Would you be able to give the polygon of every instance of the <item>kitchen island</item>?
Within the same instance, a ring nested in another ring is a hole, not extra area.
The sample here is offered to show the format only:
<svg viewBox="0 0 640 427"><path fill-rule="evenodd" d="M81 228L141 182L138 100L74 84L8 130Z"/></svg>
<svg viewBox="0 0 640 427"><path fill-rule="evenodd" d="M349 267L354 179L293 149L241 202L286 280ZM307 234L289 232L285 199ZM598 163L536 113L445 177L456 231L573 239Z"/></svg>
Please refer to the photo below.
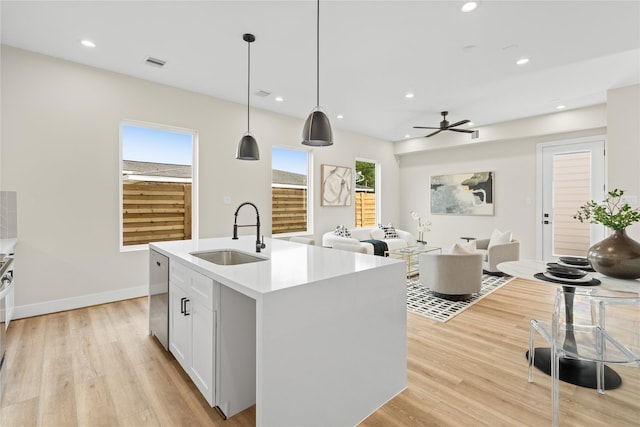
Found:
<svg viewBox="0 0 640 427"><path fill-rule="evenodd" d="M228 417L256 402L257 426L354 426L406 387L407 342L406 337L406 283L404 262L387 258L306 245L275 239L266 239L266 248L260 253L255 253L255 237L243 236L238 240L221 238L153 243L149 248L168 256L171 264L211 279L216 288L212 292L215 329L213 368L216 387L211 403ZM218 265L191 254L215 250L233 250L264 258L257 262L235 265ZM184 302L180 311L191 313Z"/></svg>

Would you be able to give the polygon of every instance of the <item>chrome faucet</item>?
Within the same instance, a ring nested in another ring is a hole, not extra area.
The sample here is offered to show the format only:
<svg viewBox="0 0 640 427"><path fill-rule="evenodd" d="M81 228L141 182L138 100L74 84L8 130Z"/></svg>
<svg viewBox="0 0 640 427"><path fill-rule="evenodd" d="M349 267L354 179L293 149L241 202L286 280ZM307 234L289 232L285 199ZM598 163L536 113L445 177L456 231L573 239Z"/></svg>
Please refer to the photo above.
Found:
<svg viewBox="0 0 640 427"><path fill-rule="evenodd" d="M264 242L264 235L261 242L260 235L260 219L258 209L253 203L249 202L244 202L238 207L234 215L235 215L233 230L233 238L231 239L237 240L238 238L237 233L238 227L247 227L254 226L257 228L256 247L256 252L261 252L261 249L265 248L266 246ZM240 225L237 224L237 218L239 211L244 205L252 205L256 212L256 225L252 224Z"/></svg>

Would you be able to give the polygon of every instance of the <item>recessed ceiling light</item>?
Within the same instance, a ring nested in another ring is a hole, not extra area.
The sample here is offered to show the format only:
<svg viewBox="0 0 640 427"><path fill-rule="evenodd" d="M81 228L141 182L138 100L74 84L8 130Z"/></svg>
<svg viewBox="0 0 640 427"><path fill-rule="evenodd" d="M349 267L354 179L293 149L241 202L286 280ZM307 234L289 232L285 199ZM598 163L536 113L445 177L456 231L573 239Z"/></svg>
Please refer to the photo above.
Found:
<svg viewBox="0 0 640 427"><path fill-rule="evenodd" d="M462 12L470 12L476 9L478 5L478 2L475 1L465 2L461 9Z"/></svg>
<svg viewBox="0 0 640 427"><path fill-rule="evenodd" d="M415 94L414 96L414 93L409 92L405 94L405 98L409 99L414 98Z"/></svg>
<svg viewBox="0 0 640 427"><path fill-rule="evenodd" d="M518 65L524 65L528 63L529 62L529 58L522 58L516 61L517 66Z"/></svg>
<svg viewBox="0 0 640 427"><path fill-rule="evenodd" d="M409 134L405 134L404 136L405 138L409 138L412 136Z"/></svg>
<svg viewBox="0 0 640 427"><path fill-rule="evenodd" d="M338 120L339 119L343 119L345 117L341 114L340 114L336 116Z"/></svg>
<svg viewBox="0 0 640 427"><path fill-rule="evenodd" d="M90 40L86 39L84 40L82 40L81 43L83 46L91 48L95 48L96 47L95 43Z"/></svg>
<svg viewBox="0 0 640 427"><path fill-rule="evenodd" d="M474 126L474 123L470 121L470 122L467 123L467 127L471 127Z"/></svg>
<svg viewBox="0 0 640 427"><path fill-rule="evenodd" d="M277 96L276 98L275 96L275 101L279 102L283 102L284 101L283 97L279 96Z"/></svg>
<svg viewBox="0 0 640 427"><path fill-rule="evenodd" d="M566 106L561 104L559 105L557 105L556 108L557 110L561 110L566 108Z"/></svg>

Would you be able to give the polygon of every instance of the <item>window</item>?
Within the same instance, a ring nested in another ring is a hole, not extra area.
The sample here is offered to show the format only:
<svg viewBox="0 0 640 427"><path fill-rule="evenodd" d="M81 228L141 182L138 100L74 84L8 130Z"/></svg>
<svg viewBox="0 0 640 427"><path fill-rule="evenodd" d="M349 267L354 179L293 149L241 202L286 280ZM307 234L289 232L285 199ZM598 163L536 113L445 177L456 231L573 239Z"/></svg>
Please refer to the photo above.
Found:
<svg viewBox="0 0 640 427"><path fill-rule="evenodd" d="M356 227L373 226L377 224L378 199L376 190L377 186L378 167L377 163L370 161L356 160L356 173L355 177L356 185L356 198L355 221Z"/></svg>
<svg viewBox="0 0 640 427"><path fill-rule="evenodd" d="M121 124L120 132L121 147L120 166L121 193L120 214L120 249L144 249L149 242L190 239L196 234L195 208L193 176L196 176L193 169L195 146L197 134L193 131L162 126L128 122Z"/></svg>
<svg viewBox="0 0 640 427"><path fill-rule="evenodd" d="M309 151L285 148L272 147L272 235L312 233L309 197L310 180L309 175L311 156Z"/></svg>

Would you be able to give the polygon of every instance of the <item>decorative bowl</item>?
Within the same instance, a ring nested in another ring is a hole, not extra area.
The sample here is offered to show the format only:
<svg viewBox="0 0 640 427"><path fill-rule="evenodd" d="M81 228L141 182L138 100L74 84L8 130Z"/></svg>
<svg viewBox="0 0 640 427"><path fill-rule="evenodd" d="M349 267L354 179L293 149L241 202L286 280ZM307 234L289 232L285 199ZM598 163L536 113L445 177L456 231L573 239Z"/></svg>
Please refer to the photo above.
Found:
<svg viewBox="0 0 640 427"><path fill-rule="evenodd" d="M590 265L589 260L585 257L559 257L559 260L564 263L567 264L578 266L588 266Z"/></svg>
<svg viewBox="0 0 640 427"><path fill-rule="evenodd" d="M575 279L579 279L583 277L588 273L583 270L577 268L567 267L556 265L558 266L551 266L547 267L547 272L556 277L560 278Z"/></svg>

